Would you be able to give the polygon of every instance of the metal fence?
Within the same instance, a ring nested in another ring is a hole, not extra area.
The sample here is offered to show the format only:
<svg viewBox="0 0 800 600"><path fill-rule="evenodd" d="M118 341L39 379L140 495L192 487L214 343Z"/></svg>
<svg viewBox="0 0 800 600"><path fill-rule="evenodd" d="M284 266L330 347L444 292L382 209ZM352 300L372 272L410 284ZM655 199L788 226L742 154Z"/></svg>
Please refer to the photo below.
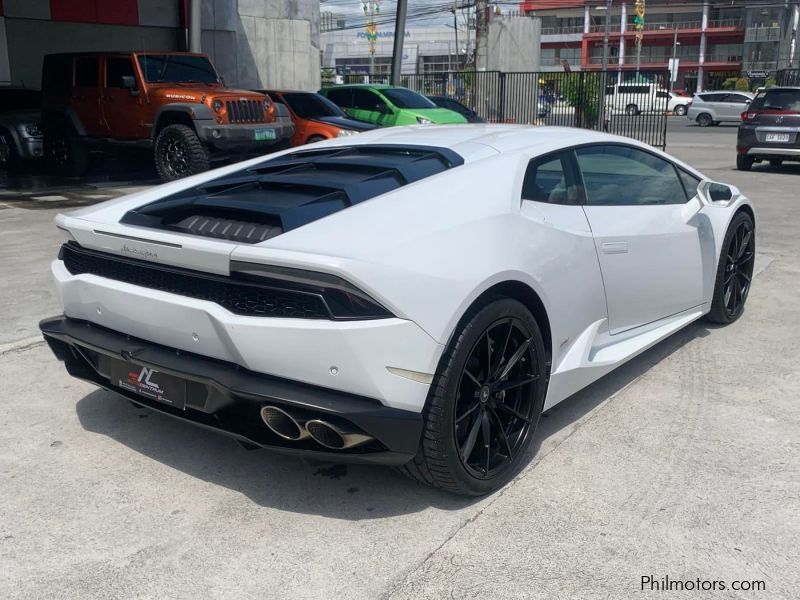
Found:
<svg viewBox="0 0 800 600"><path fill-rule="evenodd" d="M785 69L777 72L776 77L776 84L786 86L800 86L800 69Z"/></svg>
<svg viewBox="0 0 800 600"><path fill-rule="evenodd" d="M637 74L631 71L523 72L470 71L402 75L400 85L429 96L445 96L456 100L490 122L575 127L604 131L633 138L660 148L665 147L668 103L669 73L665 71L641 71ZM341 84L389 84L389 75L349 74L341 77ZM322 85L328 87L336 84L329 80Z"/></svg>

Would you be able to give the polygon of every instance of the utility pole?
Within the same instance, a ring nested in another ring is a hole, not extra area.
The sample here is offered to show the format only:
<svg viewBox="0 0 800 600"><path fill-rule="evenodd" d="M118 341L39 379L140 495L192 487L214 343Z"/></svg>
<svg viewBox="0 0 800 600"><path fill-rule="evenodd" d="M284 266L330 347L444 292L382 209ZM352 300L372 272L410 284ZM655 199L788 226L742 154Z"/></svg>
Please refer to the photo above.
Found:
<svg viewBox="0 0 800 600"><path fill-rule="evenodd" d="M202 9L201 0L191 0L189 8L189 50L192 52L198 53L202 52L201 36L202 32L202 18L201 20Z"/></svg>
<svg viewBox="0 0 800 600"><path fill-rule="evenodd" d="M393 47L391 78L391 84L399 87L403 52L404 36L406 24L408 0L397 0L397 8L395 24L395 31Z"/></svg>
<svg viewBox="0 0 800 600"><path fill-rule="evenodd" d="M487 19L488 7L487 0L475 0L476 14L476 41L475 58L476 70L486 70L488 63L488 24Z"/></svg>
<svg viewBox="0 0 800 600"><path fill-rule="evenodd" d="M455 40L455 51L456 61L455 70L459 70L459 53L458 34L457 11L457 3L458 2L454 1L451 11L453 15L453 21Z"/></svg>

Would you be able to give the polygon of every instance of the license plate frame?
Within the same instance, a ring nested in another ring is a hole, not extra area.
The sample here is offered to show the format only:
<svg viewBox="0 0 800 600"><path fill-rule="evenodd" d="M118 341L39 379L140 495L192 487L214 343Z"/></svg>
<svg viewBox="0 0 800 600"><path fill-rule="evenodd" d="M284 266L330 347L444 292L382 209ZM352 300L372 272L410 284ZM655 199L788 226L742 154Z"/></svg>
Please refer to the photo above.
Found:
<svg viewBox="0 0 800 600"><path fill-rule="evenodd" d="M123 360L110 360L109 379L112 385L137 395L172 407L181 410L185 410L186 404L186 380L176 376L159 371L153 368L140 366Z"/></svg>
<svg viewBox="0 0 800 600"><path fill-rule="evenodd" d="M765 137L765 141L769 143L789 143L790 139L790 133L766 133Z"/></svg>
<svg viewBox="0 0 800 600"><path fill-rule="evenodd" d="M255 141L276 141L276 133L274 129L266 128L260 128L254 130L254 137Z"/></svg>

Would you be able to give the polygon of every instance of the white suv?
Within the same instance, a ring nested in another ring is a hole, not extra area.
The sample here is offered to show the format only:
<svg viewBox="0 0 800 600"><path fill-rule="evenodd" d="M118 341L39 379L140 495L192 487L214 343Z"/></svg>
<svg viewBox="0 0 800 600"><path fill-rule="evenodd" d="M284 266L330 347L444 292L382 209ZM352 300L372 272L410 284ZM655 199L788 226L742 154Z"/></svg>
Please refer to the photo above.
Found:
<svg viewBox="0 0 800 600"><path fill-rule="evenodd" d="M751 92L738 92L719 91L717 92L704 92L695 94L687 112L687 117L702 127L706 127L710 125L717 125L722 122L741 123L741 114L752 100L754 96Z"/></svg>

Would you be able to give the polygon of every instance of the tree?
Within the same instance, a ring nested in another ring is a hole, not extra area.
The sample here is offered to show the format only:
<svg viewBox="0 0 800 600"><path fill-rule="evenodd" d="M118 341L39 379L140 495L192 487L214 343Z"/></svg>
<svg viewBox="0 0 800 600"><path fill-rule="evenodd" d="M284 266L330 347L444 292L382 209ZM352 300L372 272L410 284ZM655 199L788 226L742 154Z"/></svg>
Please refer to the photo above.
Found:
<svg viewBox="0 0 800 600"><path fill-rule="evenodd" d="M737 80L735 84L735 91L750 91L750 83L749 79L742 77Z"/></svg>

